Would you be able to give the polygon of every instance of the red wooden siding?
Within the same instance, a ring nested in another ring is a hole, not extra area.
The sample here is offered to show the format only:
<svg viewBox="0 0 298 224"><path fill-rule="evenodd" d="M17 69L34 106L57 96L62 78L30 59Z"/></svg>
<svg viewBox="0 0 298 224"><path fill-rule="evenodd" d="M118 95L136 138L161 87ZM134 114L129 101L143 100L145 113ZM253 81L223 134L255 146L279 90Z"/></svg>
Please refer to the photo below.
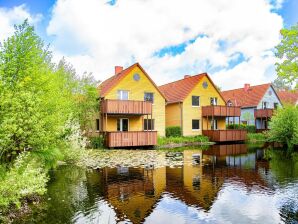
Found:
<svg viewBox="0 0 298 224"><path fill-rule="evenodd" d="M150 146L157 145L157 131L130 131L128 132L106 132L106 146L109 147L122 147L141 146Z"/></svg>
<svg viewBox="0 0 298 224"><path fill-rule="evenodd" d="M147 114L151 114L152 112L152 103L150 102L145 101L125 100L105 100L101 101L101 111L102 113L113 114L141 114L139 115Z"/></svg>
<svg viewBox="0 0 298 224"><path fill-rule="evenodd" d="M254 112L255 119L256 118L263 118L270 117L268 118L272 117L273 113L273 109L256 109Z"/></svg>
<svg viewBox="0 0 298 224"><path fill-rule="evenodd" d="M217 142L221 142L238 141L244 141L246 140L247 132L246 130L237 130L234 129L230 130L204 130L202 131L203 135L207 136L212 141Z"/></svg>
<svg viewBox="0 0 298 224"><path fill-rule="evenodd" d="M240 117L241 115L241 107L227 106L219 106L221 105L214 106L210 105L212 106L203 106L202 109L202 116L206 117L207 116L214 116L231 117Z"/></svg>

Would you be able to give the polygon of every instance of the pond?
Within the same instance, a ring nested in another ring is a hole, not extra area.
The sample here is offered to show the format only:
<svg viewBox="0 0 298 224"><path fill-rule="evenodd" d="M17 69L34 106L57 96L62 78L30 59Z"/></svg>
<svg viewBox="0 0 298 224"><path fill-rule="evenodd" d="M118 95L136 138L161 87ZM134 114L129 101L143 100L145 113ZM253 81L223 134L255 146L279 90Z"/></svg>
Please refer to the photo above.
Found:
<svg viewBox="0 0 298 224"><path fill-rule="evenodd" d="M169 223L269 223L298 223L298 160L296 156L285 158L280 151L267 150L262 148L252 149L243 144L237 145L215 145L206 150L193 148L184 150L158 151L136 151L130 150L122 151L122 155L116 156L119 160L124 154L135 163L123 162L128 164L115 162L115 157L110 165L100 166L95 169L88 169L66 165L61 165L51 172L45 201L37 206L33 206L30 214L14 222L19 223L142 223L164 224ZM144 157L149 156L152 163L158 157L159 164L150 163L146 164ZM118 151L109 151L104 153L116 155ZM264 159L270 155L270 160Z"/></svg>

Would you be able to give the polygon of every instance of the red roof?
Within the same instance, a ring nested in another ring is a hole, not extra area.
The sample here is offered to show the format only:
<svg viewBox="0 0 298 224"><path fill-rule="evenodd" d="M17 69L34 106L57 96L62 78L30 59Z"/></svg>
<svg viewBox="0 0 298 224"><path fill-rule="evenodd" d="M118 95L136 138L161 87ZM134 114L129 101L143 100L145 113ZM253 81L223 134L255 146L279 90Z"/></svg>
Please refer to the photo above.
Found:
<svg viewBox="0 0 298 224"><path fill-rule="evenodd" d="M296 104L298 100L298 91L293 91L281 90L283 91L278 91L278 95L282 102L283 103Z"/></svg>
<svg viewBox="0 0 298 224"><path fill-rule="evenodd" d="M107 79L101 83L98 87L99 93L101 97L105 97L109 91L121 81L125 76L129 74L131 70L137 66L141 69L141 70L155 87L165 99L166 99L162 92L159 89L154 82L140 65L139 63L136 63L123 70L119 73Z"/></svg>
<svg viewBox="0 0 298 224"><path fill-rule="evenodd" d="M235 90L222 91L222 94L226 102L230 101L231 103L232 101L233 106L250 107L256 107L262 99L268 89L271 85L272 84L269 83L265 84L253 86L250 86L249 89L245 90L244 88L234 89Z"/></svg>
<svg viewBox="0 0 298 224"><path fill-rule="evenodd" d="M193 89L200 81L203 77L207 77L215 88L214 84L208 75L207 73L204 73L192 76L187 76L184 78L158 87L165 96L168 102L168 103L172 103L183 102L184 100Z"/></svg>

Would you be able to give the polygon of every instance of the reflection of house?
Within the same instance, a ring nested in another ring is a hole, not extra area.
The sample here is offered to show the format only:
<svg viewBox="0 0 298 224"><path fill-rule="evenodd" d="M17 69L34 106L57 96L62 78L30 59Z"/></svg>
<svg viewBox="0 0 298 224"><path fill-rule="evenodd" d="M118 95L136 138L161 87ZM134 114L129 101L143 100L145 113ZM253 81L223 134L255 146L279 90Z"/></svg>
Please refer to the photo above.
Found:
<svg viewBox="0 0 298 224"><path fill-rule="evenodd" d="M245 124L256 124L256 129L260 131L268 129L268 122L272 116L274 109L282 105L280 100L276 92L270 83L266 84L254 86L250 86L249 84L245 84L243 88L235 89L233 90L223 91L222 94L224 98L228 105L241 106L241 122Z"/></svg>
<svg viewBox="0 0 298 224"><path fill-rule="evenodd" d="M201 135L202 134L208 136L213 141L219 142L236 141L242 141L246 139L246 131L242 130L226 130L225 118L240 116L240 107L228 107L226 103L214 83L206 73L191 76L187 75L182 79L158 87L165 96L167 100L166 111L166 127L175 126L181 127L182 133L185 136ZM230 119L233 121L236 119Z"/></svg>
<svg viewBox="0 0 298 224"><path fill-rule="evenodd" d="M134 223L141 223L148 215L152 210L154 206L157 202L165 188L165 168L152 169L134 168L104 168L103 172L104 172L105 199L113 206L118 217L121 220L129 219Z"/></svg>
<svg viewBox="0 0 298 224"><path fill-rule="evenodd" d="M263 150L258 150L254 153L247 153L247 148L245 144L240 144L238 145L232 145L212 146L209 150L203 151L203 159L209 161L210 161L210 166L203 166L203 174L207 176L211 176L215 178L229 180L229 179L242 184L247 187L250 188L256 185L264 187L268 187L267 183L262 177L259 172L259 166L265 166L262 162ZM261 160L259 163L258 160Z"/></svg>
<svg viewBox="0 0 298 224"><path fill-rule="evenodd" d="M141 66L137 63L123 70L123 68L119 66L115 66L115 75L102 82L98 88L100 93L101 102L100 115L100 119L96 119L96 127L98 132L103 132L105 135L106 145L109 147L125 147L138 146L157 145L157 133L161 136L165 136L165 98L153 81Z"/></svg>

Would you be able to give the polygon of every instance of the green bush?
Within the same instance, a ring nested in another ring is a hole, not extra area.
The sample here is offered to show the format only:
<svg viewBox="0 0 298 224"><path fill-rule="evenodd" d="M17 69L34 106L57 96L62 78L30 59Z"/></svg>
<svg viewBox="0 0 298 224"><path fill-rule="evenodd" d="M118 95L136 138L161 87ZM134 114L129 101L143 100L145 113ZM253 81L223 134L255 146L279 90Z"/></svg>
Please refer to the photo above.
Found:
<svg viewBox="0 0 298 224"><path fill-rule="evenodd" d="M40 161L36 159L31 159L30 153L23 153L17 158L12 166L8 171L4 172L0 175L0 213L5 212L10 205L15 205L18 209L21 205L21 199L25 197L27 198L34 195L43 195L46 191L46 185L48 178L46 174L46 169L42 166Z"/></svg>
<svg viewBox="0 0 298 224"><path fill-rule="evenodd" d="M248 133L255 133L256 131L255 125L251 125L239 124L230 124L225 127L228 129L240 129L247 130Z"/></svg>
<svg viewBox="0 0 298 224"><path fill-rule="evenodd" d="M89 138L90 142L90 146L89 147L94 149L103 148L104 146L104 140L103 136L98 136L100 137L91 137Z"/></svg>
<svg viewBox="0 0 298 224"><path fill-rule="evenodd" d="M172 127L167 127L166 130L166 137L178 137L182 135L181 127L177 126L170 126Z"/></svg>
<svg viewBox="0 0 298 224"><path fill-rule="evenodd" d="M188 143L203 142L209 142L209 141L208 137L202 135L199 135L195 136L189 136L171 137L159 137L158 140L158 145L160 146L170 144Z"/></svg>
<svg viewBox="0 0 298 224"><path fill-rule="evenodd" d="M293 149L294 145L298 145L298 107L288 105L283 108L278 108L274 114L271 119L270 125L270 129L268 133L269 139L269 141L283 143L287 145L289 150L291 151Z"/></svg>

